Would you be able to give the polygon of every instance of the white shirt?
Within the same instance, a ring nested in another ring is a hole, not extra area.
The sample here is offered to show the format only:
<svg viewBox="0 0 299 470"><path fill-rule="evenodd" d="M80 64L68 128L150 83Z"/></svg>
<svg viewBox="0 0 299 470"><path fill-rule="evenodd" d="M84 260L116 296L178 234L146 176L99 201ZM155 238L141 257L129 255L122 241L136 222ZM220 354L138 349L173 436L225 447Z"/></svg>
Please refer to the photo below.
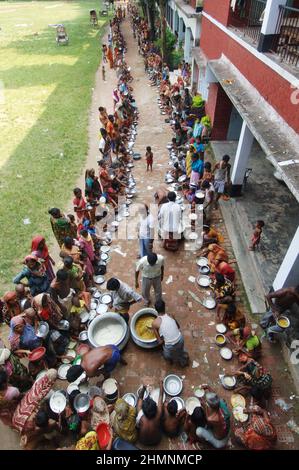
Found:
<svg viewBox="0 0 299 470"><path fill-rule="evenodd" d="M133 300L137 302L141 301L142 300L142 296L136 292L129 286L125 283L121 281L118 282L120 282L120 286L118 290L116 291L112 291L111 293L113 301L113 307L116 309L121 309L125 307Z"/></svg>
<svg viewBox="0 0 299 470"><path fill-rule="evenodd" d="M173 345L177 343L180 339L182 335L179 329L175 320L167 314L163 314L165 315L159 315L159 317L157 317L161 319L161 324L159 330L160 337L161 336L163 336L164 341L165 345Z"/></svg>
<svg viewBox="0 0 299 470"><path fill-rule="evenodd" d="M162 232L169 233L171 232L180 233L183 231L182 226L182 213L181 206L174 202L170 201L162 205L159 212L160 226Z"/></svg>
<svg viewBox="0 0 299 470"><path fill-rule="evenodd" d="M144 217L140 217L139 226L139 238L142 239L153 239L154 237L154 232L153 234L154 228L154 220L151 214L147 215L149 216Z"/></svg>
<svg viewBox="0 0 299 470"><path fill-rule="evenodd" d="M137 272L141 271L143 277L151 279L155 278L161 275L162 266L164 266L164 257L161 255L157 255L158 258L156 264L152 266L148 263L147 256L142 257L136 264L136 272Z"/></svg>

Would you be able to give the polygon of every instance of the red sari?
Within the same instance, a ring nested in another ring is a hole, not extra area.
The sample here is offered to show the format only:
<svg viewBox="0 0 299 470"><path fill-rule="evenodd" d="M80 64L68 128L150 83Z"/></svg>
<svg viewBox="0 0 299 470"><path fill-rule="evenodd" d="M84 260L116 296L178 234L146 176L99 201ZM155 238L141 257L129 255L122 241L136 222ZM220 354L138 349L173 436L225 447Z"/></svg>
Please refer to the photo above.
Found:
<svg viewBox="0 0 299 470"><path fill-rule="evenodd" d="M49 253L49 252L48 248L45 242L43 249L41 250L38 248L40 243L46 239L42 236L38 235L32 239L31 248L32 253L30 254L44 260L44 265L46 269L47 276L50 282L54 279L55 275L54 273L53 266L54 262Z"/></svg>

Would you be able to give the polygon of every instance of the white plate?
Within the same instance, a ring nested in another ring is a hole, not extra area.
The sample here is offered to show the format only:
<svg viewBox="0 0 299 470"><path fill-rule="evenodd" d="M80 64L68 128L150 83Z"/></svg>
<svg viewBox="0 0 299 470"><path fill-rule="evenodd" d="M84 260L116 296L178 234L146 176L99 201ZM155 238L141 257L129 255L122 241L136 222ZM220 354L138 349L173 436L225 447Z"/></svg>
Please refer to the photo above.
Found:
<svg viewBox="0 0 299 470"><path fill-rule="evenodd" d="M84 311L80 313L80 318L82 323L86 323L89 320L90 316L89 312L85 311Z"/></svg>
<svg viewBox="0 0 299 470"><path fill-rule="evenodd" d="M101 260L106 261L108 260L109 256L107 253L102 253L101 256ZM118 222L114 222L117 223L118 226Z"/></svg>
<svg viewBox="0 0 299 470"><path fill-rule="evenodd" d="M98 304L95 302L91 302L90 306L91 310L95 310L96 309Z"/></svg>
<svg viewBox="0 0 299 470"><path fill-rule="evenodd" d="M202 287L209 287L211 282L211 281L210 277L205 275L202 275L197 278L197 283Z"/></svg>
<svg viewBox="0 0 299 470"><path fill-rule="evenodd" d="M242 423L246 422L248 419L248 414L244 413L244 409L240 406L236 406L238 407L233 408L233 413L235 420L236 420Z"/></svg>
<svg viewBox="0 0 299 470"><path fill-rule="evenodd" d="M98 276L94 276L93 278L96 284L100 284L104 282L101 281L103 280L103 276L99 275Z"/></svg>
<svg viewBox="0 0 299 470"><path fill-rule="evenodd" d="M106 304L99 304L96 311L97 314L102 314L107 312L108 310L108 305Z"/></svg>
<svg viewBox="0 0 299 470"><path fill-rule="evenodd" d="M94 298L97 299L101 297L101 293L99 291L95 291L93 295Z"/></svg>
<svg viewBox="0 0 299 470"><path fill-rule="evenodd" d="M200 387L196 387L194 390L194 395L198 398L202 398L205 394L205 390Z"/></svg>
<svg viewBox="0 0 299 470"><path fill-rule="evenodd" d="M212 309L211 310L215 308L216 307L216 303L215 299L211 298L208 298L203 301L204 306L208 309Z"/></svg>
<svg viewBox="0 0 299 470"><path fill-rule="evenodd" d="M67 373L70 367L72 367L71 364L63 364L59 366L58 371L58 377L63 380L66 380Z"/></svg>
<svg viewBox="0 0 299 470"><path fill-rule="evenodd" d="M130 406L135 407L137 403L137 398L135 394L133 393L127 393L122 397Z"/></svg>
<svg viewBox="0 0 299 470"><path fill-rule="evenodd" d="M194 397L190 397L185 400L185 406L186 410L189 415L193 415L192 414L195 408L200 407L201 407L201 404L198 398Z"/></svg>
<svg viewBox="0 0 299 470"><path fill-rule="evenodd" d="M203 266L207 266L209 262L207 258L203 257L201 257L196 260L196 264L201 267Z"/></svg>
<svg viewBox="0 0 299 470"><path fill-rule="evenodd" d="M106 304L104 305L108 305L112 302L112 298L110 294L103 294L103 296L101 298L101 303Z"/></svg>
<svg viewBox="0 0 299 470"><path fill-rule="evenodd" d="M225 325L221 323L216 325L216 330L217 332L222 334L226 333L227 329Z"/></svg>
<svg viewBox="0 0 299 470"><path fill-rule="evenodd" d="M110 251L110 247L108 246L103 246L105 245L101 246L100 251L104 253L108 253Z"/></svg>
<svg viewBox="0 0 299 470"><path fill-rule="evenodd" d="M232 358L233 354L231 350L232 349L226 348L228 347L223 347L222 349L221 347L220 353L221 357L226 360L230 360Z"/></svg>
<svg viewBox="0 0 299 470"><path fill-rule="evenodd" d="M75 360L76 354L76 352L72 349L68 349L65 354L67 356L71 358L72 359L68 359L66 358L62 359L62 363L65 364L69 364L71 363L74 358Z"/></svg>
<svg viewBox="0 0 299 470"><path fill-rule="evenodd" d="M49 404L52 411L55 413L59 414L65 409L66 405L66 398L61 392L57 391L51 396Z"/></svg>
<svg viewBox="0 0 299 470"><path fill-rule="evenodd" d="M183 399L180 397L174 397L169 400L170 401L174 401L172 400L176 401L176 402L178 406L178 411L179 411L183 408L185 407L185 403Z"/></svg>

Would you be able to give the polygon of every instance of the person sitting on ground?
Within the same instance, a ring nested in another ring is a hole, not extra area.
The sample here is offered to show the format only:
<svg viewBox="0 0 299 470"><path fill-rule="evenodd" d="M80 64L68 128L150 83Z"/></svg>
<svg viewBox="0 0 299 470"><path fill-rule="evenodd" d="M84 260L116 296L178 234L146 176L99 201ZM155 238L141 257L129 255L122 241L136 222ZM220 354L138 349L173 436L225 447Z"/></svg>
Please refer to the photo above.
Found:
<svg viewBox="0 0 299 470"><path fill-rule="evenodd" d="M264 401L269 399L271 395L272 383L273 382L271 374L267 371L257 362L252 359L248 359L244 366L242 367L235 373L239 378L243 384L234 391L237 393L243 393L249 392L252 397L262 404Z"/></svg>
<svg viewBox="0 0 299 470"><path fill-rule="evenodd" d="M221 256L217 255L215 260L214 267L215 272L222 274L225 278L229 279L232 283L234 283L236 274L235 270L233 269L229 263L223 260L221 260Z"/></svg>
<svg viewBox="0 0 299 470"><path fill-rule="evenodd" d="M203 243L202 247L204 247L211 244L218 244L223 243L224 239L222 235L217 231L215 229L208 225L203 225L203 231L202 235L203 239Z"/></svg>
<svg viewBox="0 0 299 470"><path fill-rule="evenodd" d="M127 442L135 443L137 439L136 418L137 413L136 408L130 405L123 399L118 399L114 406L114 415L112 425L115 436L120 438Z"/></svg>
<svg viewBox="0 0 299 470"><path fill-rule="evenodd" d="M110 374L115 368L119 361L123 365L127 364L125 360L121 357L121 353L117 346L113 345L108 345L106 346L101 346L93 349L85 353L82 357L81 366L72 366L68 371L67 379L69 382L73 382L85 372L86 372L87 377L95 377L101 375L108 378Z"/></svg>
<svg viewBox="0 0 299 470"><path fill-rule="evenodd" d="M164 402L163 409L163 420L162 424L164 433L169 437L173 438L178 436L180 432L181 425L186 413L185 409L181 409L178 413L178 406L176 400L173 399L167 402Z"/></svg>
<svg viewBox="0 0 299 470"><path fill-rule="evenodd" d="M214 268L215 262L219 259L228 262L229 258L227 253L222 247L215 243L211 243L206 247L200 250L200 256L207 256L211 270L213 273L215 270L215 266Z"/></svg>
<svg viewBox="0 0 299 470"><path fill-rule="evenodd" d="M144 384L139 394L137 406L137 412L138 412L136 425L139 429L139 440L143 445L148 446L153 446L158 445L162 437L161 420L163 409L163 383L161 380L160 385L160 391L158 405L149 395L145 400L143 398L146 388Z"/></svg>
<svg viewBox="0 0 299 470"><path fill-rule="evenodd" d="M235 428L234 433L237 442L243 445L246 449L253 450L262 450L264 451L273 449L277 440L277 435L276 430L271 421L267 411L255 405L244 410L244 413L249 414L249 421Z"/></svg>
<svg viewBox="0 0 299 470"><path fill-rule="evenodd" d="M130 321L129 320L129 310L131 305L142 300L142 296L136 292L125 283L115 278L110 278L107 282L107 290L111 291L112 299L112 305L115 311L121 315L122 315L126 322Z"/></svg>
<svg viewBox="0 0 299 470"><path fill-rule="evenodd" d="M232 331L229 335L232 342L234 342L236 347L235 352L239 354L239 358L240 362L249 358L257 359L260 357L262 349L261 341L254 331L252 330L250 326L245 326L244 328L240 328Z"/></svg>
<svg viewBox="0 0 299 470"><path fill-rule="evenodd" d="M231 281L223 276L221 273L216 272L214 281L212 282L211 287L214 293L216 301L218 306L217 313L223 304L228 304L233 302L235 297L235 289Z"/></svg>
<svg viewBox="0 0 299 470"><path fill-rule="evenodd" d="M192 444L193 444L198 441L198 438L196 434L196 429L200 427L205 429L207 424L205 415L202 406L197 406L193 411L191 415L187 413L185 415L184 430L186 433L188 437L188 441Z"/></svg>
<svg viewBox="0 0 299 470"><path fill-rule="evenodd" d="M245 316L239 307L238 308L234 302L229 304L222 304L217 311L217 321L226 325L230 330L234 330L238 328L244 327L246 323L246 318Z"/></svg>
<svg viewBox="0 0 299 470"><path fill-rule="evenodd" d="M184 349L184 339L177 322L175 318L165 313L165 303L162 299L155 303L155 308L158 313L158 317L153 321L152 327L158 340L159 344L163 345L163 355L165 359L171 363L176 362L180 364L183 367L187 366L189 362L189 358L188 354Z"/></svg>
<svg viewBox="0 0 299 470"><path fill-rule="evenodd" d="M202 403L207 421L207 428L199 427L196 430L196 434L199 440L205 441L211 444L214 448L219 449L225 448L229 440L230 426L230 414L226 402L218 397L218 395L212 391L208 385L202 385L202 388L209 390L206 394Z"/></svg>

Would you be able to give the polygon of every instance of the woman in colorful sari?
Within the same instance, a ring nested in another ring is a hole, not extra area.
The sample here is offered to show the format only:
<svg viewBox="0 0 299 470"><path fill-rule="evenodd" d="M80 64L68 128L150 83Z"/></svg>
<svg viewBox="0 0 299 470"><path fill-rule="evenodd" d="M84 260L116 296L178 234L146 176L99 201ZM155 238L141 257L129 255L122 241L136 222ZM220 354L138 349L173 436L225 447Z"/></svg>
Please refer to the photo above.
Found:
<svg viewBox="0 0 299 470"><path fill-rule="evenodd" d="M108 48L107 55L108 62L109 60L110 69L113 69L114 64L113 57L113 51L111 46L109 44Z"/></svg>
<svg viewBox="0 0 299 470"><path fill-rule="evenodd" d="M9 383L22 391L28 390L28 389L32 384L32 380L29 375L27 368L23 365L18 357L11 351L5 347L4 343L0 339L0 369L4 369L7 374Z"/></svg>
<svg viewBox="0 0 299 470"><path fill-rule="evenodd" d="M126 401L122 399L118 399L114 407L114 411L115 415L112 424L115 435L126 441L131 443L135 443L137 439L136 418L137 415L136 408L129 405Z"/></svg>
<svg viewBox="0 0 299 470"><path fill-rule="evenodd" d="M277 434L275 428L271 422L267 411L255 405L244 410L245 414L249 414L249 422L240 427L236 428L234 432L236 440L249 450L269 450L273 449L277 440Z"/></svg>
<svg viewBox="0 0 299 470"><path fill-rule="evenodd" d="M186 158L186 173L188 178L190 178L192 170L192 160L193 156L195 153L195 149L193 145L191 145L187 153Z"/></svg>
<svg viewBox="0 0 299 470"><path fill-rule="evenodd" d="M76 214L78 223L79 222L81 222L84 217L89 217L89 213L87 209L86 211L86 202L82 194L82 192L80 188L75 188L73 192L75 197L74 197L73 201L74 211Z"/></svg>
<svg viewBox="0 0 299 470"><path fill-rule="evenodd" d="M217 311L217 321L220 323L224 323L230 330L234 330L238 328L244 327L246 323L246 319L244 314L242 312L239 307L238 308L234 302L229 304L222 304Z"/></svg>
<svg viewBox="0 0 299 470"><path fill-rule="evenodd" d="M43 293L39 294L33 298L33 307L37 312L39 318L43 321L49 322L50 327L57 328L59 322L62 320L63 316L58 306L52 299L49 293Z"/></svg>
<svg viewBox="0 0 299 470"><path fill-rule="evenodd" d="M208 245L211 244L218 244L223 243L224 239L222 235L216 230L212 227L208 225L204 225L203 227L203 231L202 235L203 239L203 247Z"/></svg>
<svg viewBox="0 0 299 470"><path fill-rule="evenodd" d="M60 247L61 246L62 246L64 238L67 236L71 236L71 226L70 222L67 217L64 216L58 208L53 208L48 211L51 216L50 220L53 232L56 239Z"/></svg>
<svg viewBox="0 0 299 470"><path fill-rule="evenodd" d="M231 266L230 264L225 261L221 259L219 259L219 255L216 256L214 267L216 273L217 272L221 274L231 281L232 282L236 281L235 280L235 275L236 275L235 271Z"/></svg>
<svg viewBox="0 0 299 470"><path fill-rule="evenodd" d="M64 242L61 248L60 256L63 260L66 256L71 256L76 264L77 263L78 263L80 259L80 248L74 243L74 239L70 237L65 237Z"/></svg>
<svg viewBox="0 0 299 470"><path fill-rule="evenodd" d="M21 443L24 436L26 439L26 433L30 433L36 429L36 424L35 419L37 412L38 412L42 402L52 388L57 376L57 371L54 369L49 369L45 375L36 381L34 383L31 389L27 392L18 405L12 417L12 427L21 433Z"/></svg>
<svg viewBox="0 0 299 470"><path fill-rule="evenodd" d="M21 314L21 308L19 300L16 291L11 291L5 293L2 299L4 303L3 312L3 320L7 321L11 319L13 317L17 315Z"/></svg>
<svg viewBox="0 0 299 470"><path fill-rule="evenodd" d="M11 318L10 327L10 332L9 339L11 350L17 354L22 354L23 351L32 350L40 346L42 341L36 336L34 328L30 325L26 324L24 317L21 315Z"/></svg>
<svg viewBox="0 0 299 470"><path fill-rule="evenodd" d="M8 380L8 373L4 370L0 370L0 420L2 420L3 424L10 427L12 421L12 417L18 402L20 399L20 391L15 387L9 385Z"/></svg>
<svg viewBox="0 0 299 470"><path fill-rule="evenodd" d="M45 268L36 256L30 255L25 258L24 263L24 268L13 280L14 284L19 284L25 278L27 279L30 290L31 295L33 296L46 291L49 287L50 284Z"/></svg>
<svg viewBox="0 0 299 470"><path fill-rule="evenodd" d="M86 229L84 229L80 231L79 242L82 252L83 250L88 255L89 259L92 264L95 260L94 244L91 236Z"/></svg>
<svg viewBox="0 0 299 470"><path fill-rule="evenodd" d="M193 187L198 187L200 179L202 178L204 168L203 157L200 157L198 153L194 153L192 156L191 170L190 183Z"/></svg>
<svg viewBox="0 0 299 470"><path fill-rule="evenodd" d="M46 269L46 273L48 277L49 283L53 280L55 276L53 268L53 265L55 265L55 262L51 257L47 246L44 237L40 235L36 235L32 240L31 247L32 255L35 256L40 259L44 260L44 264Z"/></svg>

